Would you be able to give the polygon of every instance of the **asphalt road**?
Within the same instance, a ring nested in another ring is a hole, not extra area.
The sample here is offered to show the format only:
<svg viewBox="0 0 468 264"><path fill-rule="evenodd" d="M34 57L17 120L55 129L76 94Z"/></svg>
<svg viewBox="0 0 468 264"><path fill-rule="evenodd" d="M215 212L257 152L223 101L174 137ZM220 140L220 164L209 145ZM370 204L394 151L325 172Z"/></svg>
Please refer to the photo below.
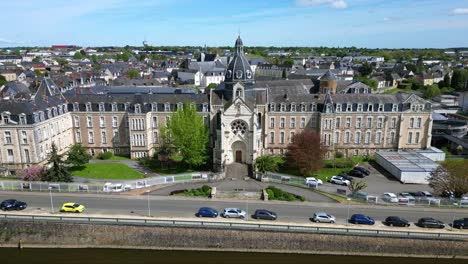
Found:
<svg viewBox="0 0 468 264"><path fill-rule="evenodd" d="M314 212L323 211L336 216L338 223L345 224L348 214L348 205L333 203L300 203L280 202L212 200L206 199L190 199L178 197L163 197L143 195L139 196L74 194L64 193L51 193L55 212L59 210L62 203L67 202L77 202L86 206L86 211L81 215L94 214L111 216L115 215L148 216L148 198L151 211L151 216L169 218L173 217L182 218L193 218L199 207L207 206L221 211L227 207L237 207L248 211L249 215L253 214L254 210L261 208L272 210L278 214L278 221L296 223L307 223ZM421 217L433 217L449 224L455 218L468 217L468 209L448 209L394 206L382 206L356 205L350 204L349 209L349 215L356 213L363 213L373 218L379 223L390 215L400 216L414 222ZM46 213L51 211L51 202L49 193L0 192L0 200L13 198L26 202L28 206L24 213L42 212Z"/></svg>

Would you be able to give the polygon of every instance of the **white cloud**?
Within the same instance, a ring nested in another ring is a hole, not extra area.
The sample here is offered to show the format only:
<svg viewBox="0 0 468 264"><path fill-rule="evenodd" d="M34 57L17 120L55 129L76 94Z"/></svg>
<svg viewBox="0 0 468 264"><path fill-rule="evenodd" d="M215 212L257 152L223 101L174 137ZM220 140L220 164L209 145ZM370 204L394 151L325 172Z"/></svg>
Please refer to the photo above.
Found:
<svg viewBox="0 0 468 264"><path fill-rule="evenodd" d="M296 4L300 6L310 6L326 4L333 8L342 9L347 8L347 3L344 1L346 0L296 0Z"/></svg>
<svg viewBox="0 0 468 264"><path fill-rule="evenodd" d="M463 15L468 14L468 8L455 8L457 9L453 9L451 13L457 15Z"/></svg>
<svg viewBox="0 0 468 264"><path fill-rule="evenodd" d="M17 43L19 42L15 41L3 38L0 38L0 43L12 44Z"/></svg>

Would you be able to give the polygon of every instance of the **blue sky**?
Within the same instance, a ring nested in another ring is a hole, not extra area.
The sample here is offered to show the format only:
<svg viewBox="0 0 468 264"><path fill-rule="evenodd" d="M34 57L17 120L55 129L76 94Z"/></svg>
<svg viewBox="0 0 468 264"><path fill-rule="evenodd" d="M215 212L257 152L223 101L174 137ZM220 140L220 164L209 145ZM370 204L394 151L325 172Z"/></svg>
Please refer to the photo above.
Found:
<svg viewBox="0 0 468 264"><path fill-rule="evenodd" d="M53 44L73 44L83 46L140 45L145 38L152 45L204 45L211 46L228 45L232 46L239 30L246 46L323 46L336 47L351 46L377 48L410 48L433 47L438 48L468 46L468 0L230 0L66 0L4 0L0 22L0 47L11 46L49 46Z"/></svg>

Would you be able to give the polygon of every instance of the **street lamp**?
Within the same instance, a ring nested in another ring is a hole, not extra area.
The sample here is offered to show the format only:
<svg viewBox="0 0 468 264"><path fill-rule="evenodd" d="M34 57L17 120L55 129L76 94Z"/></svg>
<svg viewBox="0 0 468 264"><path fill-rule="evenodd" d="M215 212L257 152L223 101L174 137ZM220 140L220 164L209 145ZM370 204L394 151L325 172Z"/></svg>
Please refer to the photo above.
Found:
<svg viewBox="0 0 468 264"><path fill-rule="evenodd" d="M149 196L150 192L148 189L147 191L144 192L147 193L147 197L148 211L148 217L151 217L150 200L150 197L149 199L150 195Z"/></svg>
<svg viewBox="0 0 468 264"><path fill-rule="evenodd" d="M52 187L50 186L48 187L50 195L51 207L51 213L54 213L53 199L52 194Z"/></svg>
<svg viewBox="0 0 468 264"><path fill-rule="evenodd" d="M350 212L350 204L351 198L347 198L348 205L347 208L347 212L346 225L348 225Z"/></svg>

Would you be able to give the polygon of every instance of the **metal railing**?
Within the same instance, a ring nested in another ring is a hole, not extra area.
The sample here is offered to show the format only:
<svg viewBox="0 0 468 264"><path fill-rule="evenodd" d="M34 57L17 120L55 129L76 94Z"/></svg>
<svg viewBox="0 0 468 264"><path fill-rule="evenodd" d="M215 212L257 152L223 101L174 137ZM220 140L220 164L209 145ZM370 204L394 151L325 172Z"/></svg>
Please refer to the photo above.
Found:
<svg viewBox="0 0 468 264"><path fill-rule="evenodd" d="M348 227L344 228L336 227L326 227L299 225L269 224L263 223L220 222L212 221L176 220L137 218L116 218L94 217L49 216L34 215L0 214L0 220L41 222L46 221L51 222L74 223L104 224L119 225L138 225L149 226L206 228L244 230L257 231L272 231L287 232L308 233L353 235L377 237L411 238L420 239L468 240L468 233L446 233L424 232L374 229L364 229Z"/></svg>
<svg viewBox="0 0 468 264"><path fill-rule="evenodd" d="M32 181L10 180L0 180L0 191L40 191L67 192L90 193L110 193L121 192L158 185L175 183L190 182L206 182L213 181L216 177L216 176L206 172L196 172L194 173L188 173L172 175L154 177L135 180L124 180L120 181L112 180L107 181L79 182L66 183L62 182L46 182Z"/></svg>

